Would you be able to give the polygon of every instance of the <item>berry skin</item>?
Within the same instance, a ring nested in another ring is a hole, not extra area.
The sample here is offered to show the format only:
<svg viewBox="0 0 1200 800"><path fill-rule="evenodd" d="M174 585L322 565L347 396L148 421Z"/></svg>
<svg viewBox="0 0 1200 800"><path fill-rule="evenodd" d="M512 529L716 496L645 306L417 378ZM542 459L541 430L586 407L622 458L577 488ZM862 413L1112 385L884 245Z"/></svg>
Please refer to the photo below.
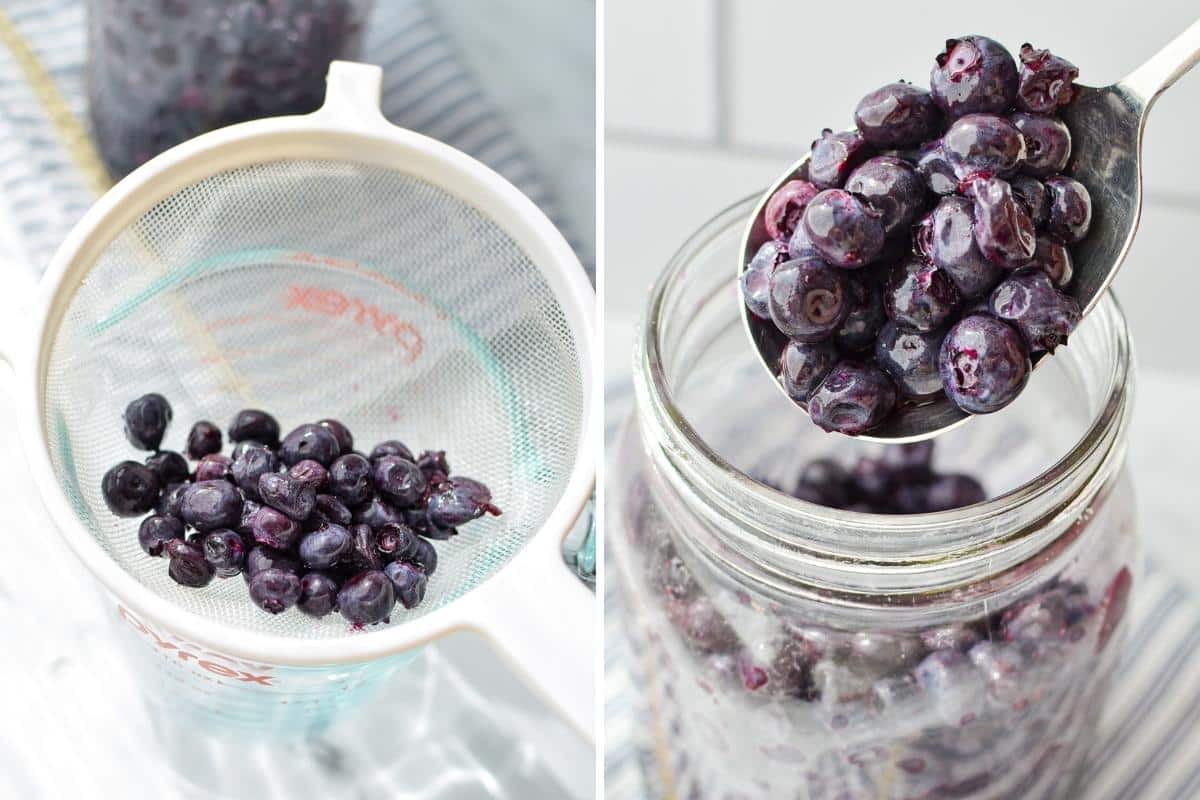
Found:
<svg viewBox="0 0 1200 800"><path fill-rule="evenodd" d="M1025 136L1008 118L992 114L969 114L955 121L942 139L944 150L960 181L964 182L977 178L1006 177L1014 173L1023 163L1027 157Z"/></svg>
<svg viewBox="0 0 1200 800"><path fill-rule="evenodd" d="M808 204L803 217L803 226L812 246L818 250L826 261L832 265L850 269L861 267L876 260L882 251L885 235L881 215L851 193L838 189L822 191Z"/></svg>
<svg viewBox="0 0 1200 800"><path fill-rule="evenodd" d="M1088 190L1079 182L1062 174L1047 178L1045 185L1050 194L1050 209L1046 229L1050 233L1066 244L1073 244L1079 242L1086 236L1091 224L1092 212L1092 202Z"/></svg>
<svg viewBox="0 0 1200 800"><path fill-rule="evenodd" d="M890 156L880 156L867 160L850 174L845 184L845 189L865 201L869 206L880 214L885 236L893 236L906 230L924 209L926 190L921 176L912 166L902 159Z"/></svg>
<svg viewBox="0 0 1200 800"><path fill-rule="evenodd" d="M334 436L338 443L339 447L341 453L349 453L353 451L353 446L354 442L352 434L346 425L335 419L323 419L316 424L330 431Z"/></svg>
<svg viewBox="0 0 1200 800"><path fill-rule="evenodd" d="M210 583L214 575L214 569L205 558L200 548L176 539L169 541L165 548L169 558L168 575L177 583L188 588L200 588Z"/></svg>
<svg viewBox="0 0 1200 800"><path fill-rule="evenodd" d="M381 557L386 560L404 559L416 551L417 536L408 525L397 523L389 523L382 528L375 538L376 548Z"/></svg>
<svg viewBox="0 0 1200 800"><path fill-rule="evenodd" d="M296 428L285 437L279 448L279 456L286 466L291 467L306 459L314 460L326 468L341 454L337 438L330 430L315 424L305 424Z"/></svg>
<svg viewBox="0 0 1200 800"><path fill-rule="evenodd" d="M917 401L928 400L942 391L942 383L938 368L938 355L945 330L925 332L904 329L890 320L880 333L875 350L876 362L891 377L905 397Z"/></svg>
<svg viewBox="0 0 1200 800"><path fill-rule="evenodd" d="M234 442L254 442L272 449L278 448L280 441L280 426L276 419L266 412L255 409L247 409L239 412L229 426L229 439Z"/></svg>
<svg viewBox="0 0 1200 800"><path fill-rule="evenodd" d="M480 517L487 513L498 517L502 511L491 502L492 498L489 488L477 481L453 475L449 480L441 484L433 490L428 499L427 510L429 521L440 528L454 528Z"/></svg>
<svg viewBox="0 0 1200 800"><path fill-rule="evenodd" d="M124 461L111 468L102 478L102 492L107 506L111 512L118 516L126 517L139 516L154 509L160 499L161 489L157 475L150 468L132 461Z"/></svg>
<svg viewBox="0 0 1200 800"><path fill-rule="evenodd" d="M824 430L853 436L868 432L883 423L896 405L896 388L884 373L874 366L843 361L837 364L809 399L808 412L813 421Z"/></svg>
<svg viewBox="0 0 1200 800"><path fill-rule="evenodd" d="M318 570L328 569L338 564L353 551L354 545L352 537L348 529L338 524L326 524L316 530L304 535L299 544L299 554L302 561L308 568Z"/></svg>
<svg viewBox="0 0 1200 800"><path fill-rule="evenodd" d="M173 516L182 520L182 506L183 496L190 484L185 481L174 485L169 485L162 495L157 505L156 510L159 515Z"/></svg>
<svg viewBox="0 0 1200 800"><path fill-rule="evenodd" d="M234 528L240 523L243 500L236 487L224 480L198 482L192 484L184 491L181 506L181 514L184 521L199 531L205 532L222 528Z"/></svg>
<svg viewBox="0 0 1200 800"><path fill-rule="evenodd" d="M324 617L336 609L339 584L333 577L321 572L309 572L300 579L300 592L296 605L301 612L316 618Z"/></svg>
<svg viewBox="0 0 1200 800"><path fill-rule="evenodd" d="M911 84L900 82L884 86L864 96L859 102L854 113L855 124L867 144L881 148L894 148L916 146L935 135L941 120L940 112L930 93Z"/></svg>
<svg viewBox="0 0 1200 800"><path fill-rule="evenodd" d="M990 262L1002 268L1011 269L1026 265L1032 260L1036 246L1036 233L1031 219L1023 207L1015 200L1010 185L1001 179L976 180L972 185L974 196L974 221L973 228L976 242L980 251Z"/></svg>
<svg viewBox="0 0 1200 800"><path fill-rule="evenodd" d="M312 487L286 475L275 473L267 473L260 476L258 490L263 503L282 512L292 519L301 522L307 519L312 513L315 507L316 493Z"/></svg>
<svg viewBox="0 0 1200 800"><path fill-rule="evenodd" d="M989 309L993 315L1015 326L1021 333L1032 352L1054 352L1059 345L1064 345L1082 317L1081 307L1075 299L1058 290L1047 273L1037 269L1025 269L1017 272L1000 284L991 295Z"/></svg>
<svg viewBox="0 0 1200 800"><path fill-rule="evenodd" d="M260 545L250 549L245 558L244 563L243 575L247 582L257 573L268 569L276 569L289 572L299 577L301 565L293 556L269 546Z"/></svg>
<svg viewBox="0 0 1200 800"><path fill-rule="evenodd" d="M1036 229L1041 230L1049 219L1050 205L1050 195L1044 184L1038 179L1029 175L1017 175L1010 180L1010 184L1014 197L1021 205L1030 217Z"/></svg>
<svg viewBox="0 0 1200 800"><path fill-rule="evenodd" d="M187 439L186 451L189 458L193 460L199 460L208 455L219 453L222 447L222 437L220 429L210 422L201 421L194 424L189 433Z"/></svg>
<svg viewBox="0 0 1200 800"><path fill-rule="evenodd" d="M143 520L139 527L138 540L144 552L153 557L165 556L164 548L167 542L173 539L183 540L186 528L181 520L173 516L153 515Z"/></svg>
<svg viewBox="0 0 1200 800"><path fill-rule="evenodd" d="M230 466L230 474L237 486L250 498L258 498L258 482L262 475L275 473L279 466L279 461L275 454L264 445L248 441L240 450Z"/></svg>
<svg viewBox="0 0 1200 800"><path fill-rule="evenodd" d="M986 294L997 284L1001 276L1000 269L987 260L980 251L975 240L973 203L964 197L953 196L943 198L934 209L920 223L916 233L916 243L921 253L949 276L964 298L973 298Z"/></svg>
<svg viewBox="0 0 1200 800"><path fill-rule="evenodd" d="M851 311L851 299L848 294L848 283L846 274L817 259L788 261L778 266L770 278L769 310L772 320L778 329L792 339L810 342L821 341L833 337Z"/></svg>
<svg viewBox="0 0 1200 800"><path fill-rule="evenodd" d="M810 182L801 180L791 180L779 188L771 197L764 208L763 219L767 234L773 239L784 243L789 240L797 227L807 205L820 190Z"/></svg>
<svg viewBox="0 0 1200 800"><path fill-rule="evenodd" d="M837 360L837 351L830 342L806 343L792 340L785 348L780 361L780 379L789 396L797 403L805 403L832 369Z"/></svg>
<svg viewBox="0 0 1200 800"><path fill-rule="evenodd" d="M950 117L957 118L969 113L1001 113L1013 105L1018 89L1018 74L1016 64L1009 52L998 42L983 36L967 36L948 40L944 52L938 55L930 77L931 94L936 104Z"/></svg>
<svg viewBox="0 0 1200 800"><path fill-rule="evenodd" d="M424 599L427 581L427 575L416 566L402 561L393 561L386 566L383 571L392 582L396 599L407 609L412 609L418 606Z"/></svg>
<svg viewBox="0 0 1200 800"><path fill-rule="evenodd" d="M288 477L312 488L316 492L320 493L328 487L329 473L327 469L315 460L305 459L293 465L287 472Z"/></svg>
<svg viewBox="0 0 1200 800"><path fill-rule="evenodd" d="M876 337L886 318L881 290L874 279L868 279L857 274L851 274L846 281L850 300L850 310L845 319L834 335L834 343L844 351L851 352L862 351L873 347Z"/></svg>
<svg viewBox="0 0 1200 800"><path fill-rule="evenodd" d="M923 145L913 158L917 170L924 180L929 190L938 195L951 195L956 192L958 185L958 179L953 167L946 153L944 145L941 139L937 139Z"/></svg>
<svg viewBox="0 0 1200 800"><path fill-rule="evenodd" d="M961 409L972 414L992 413L1011 403L1025 386L1031 368L1027 349L1019 333L1006 323L985 314L976 314L964 318L949 329L939 353L939 369L947 396Z"/></svg>
<svg viewBox="0 0 1200 800"><path fill-rule="evenodd" d="M424 474L412 460L406 460L399 456L383 456L375 461L372 470L372 481L376 490L398 508L412 507L418 503L424 495L427 485Z"/></svg>
<svg viewBox="0 0 1200 800"><path fill-rule="evenodd" d="M172 408L166 399L160 394L151 393L142 396L129 403L124 412L125 436L135 448L142 450L157 451L172 417Z"/></svg>
<svg viewBox="0 0 1200 800"><path fill-rule="evenodd" d="M367 571L350 578L338 592L337 601L341 615L357 627L373 624L387 620L395 603L393 583L383 571Z"/></svg>
<svg viewBox="0 0 1200 800"><path fill-rule="evenodd" d="M778 242L771 240L761 246L740 277L740 283L743 300L752 314L763 319L770 319L769 306L770 280L776 267L788 259L788 250Z"/></svg>
<svg viewBox="0 0 1200 800"><path fill-rule="evenodd" d="M145 463L158 477L160 485L164 487L188 481L190 477L190 470L186 460L180 453L168 450L162 450L147 458Z"/></svg>
<svg viewBox="0 0 1200 800"><path fill-rule="evenodd" d="M869 155L869 150L863 137L856 131L835 133L829 129L825 129L817 140L813 142L808 167L808 180L821 189L837 188L841 186L852 169Z"/></svg>
<svg viewBox="0 0 1200 800"><path fill-rule="evenodd" d="M426 478L428 482L440 482L448 477L451 471L444 451L434 451L428 450L421 453L416 462ZM435 477L439 479L434 481Z"/></svg>
<svg viewBox="0 0 1200 800"><path fill-rule="evenodd" d="M253 515L249 522L250 534L255 542L285 551L292 549L299 540L302 534L301 526L283 512L269 506L261 506Z"/></svg>
<svg viewBox="0 0 1200 800"><path fill-rule="evenodd" d="M404 444L396 440L390 440L378 444L371 452L369 457L372 462L383 456L393 455L398 456L408 461L415 461L412 451Z"/></svg>
<svg viewBox="0 0 1200 800"><path fill-rule="evenodd" d="M201 547L204 557L213 568L217 576L223 578L231 577L241 572L246 553L245 545L241 537L232 530L224 529L220 529L210 532L203 537Z"/></svg>
<svg viewBox="0 0 1200 800"><path fill-rule="evenodd" d="M964 507L985 501L987 499L985 490L977 480L966 475L954 474L937 476L929 483L926 492L927 511L934 512Z"/></svg>
<svg viewBox="0 0 1200 800"><path fill-rule="evenodd" d="M196 481L226 480L231 478L231 459L219 453L212 453L201 458L197 466L195 477Z"/></svg>
<svg viewBox="0 0 1200 800"><path fill-rule="evenodd" d="M405 522L404 515L381 497L373 497L368 503L354 510L353 522L358 523L364 523L368 525L374 530L378 530L388 523Z"/></svg>
<svg viewBox="0 0 1200 800"><path fill-rule="evenodd" d="M918 258L911 258L893 268L889 275L884 294L884 305L890 319L903 326L914 330L926 332L937 329L946 324L961 304L961 296L955 284L946 272Z"/></svg>
<svg viewBox="0 0 1200 800"><path fill-rule="evenodd" d="M301 596L301 582L295 573L275 568L268 568L255 573L249 580L249 593L252 601L260 608L272 614L279 614L295 605Z"/></svg>
<svg viewBox="0 0 1200 800"><path fill-rule="evenodd" d="M1071 152L1071 136L1067 125L1058 118L1019 112L1010 117L1012 123L1020 132L1024 138L1026 155L1021 167L1022 172L1035 177L1046 177L1060 172L1066 168Z"/></svg>
<svg viewBox="0 0 1200 800"><path fill-rule="evenodd" d="M1055 286L1064 290L1073 278L1073 260L1067 247L1051 237L1045 236L1037 236L1034 257L1029 266L1041 270L1047 274Z"/></svg>
<svg viewBox="0 0 1200 800"><path fill-rule="evenodd" d="M1078 77L1078 69L1068 61L1053 55L1047 50L1039 50L1027 43L1021 46L1019 53L1021 64L1016 100L1017 106L1024 111L1037 114L1052 114L1060 107L1070 102L1074 95L1073 81Z"/></svg>
<svg viewBox="0 0 1200 800"><path fill-rule="evenodd" d="M371 476L372 466L367 458L357 453L350 453L341 456L332 463L329 472L329 481L330 491L340 500L351 508L359 506L370 500L374 493L374 487Z"/></svg>
<svg viewBox="0 0 1200 800"><path fill-rule="evenodd" d="M342 502L332 495L324 494L317 494L313 513L309 520L310 527L315 523L328 522L348 527L352 522L352 513Z"/></svg>
<svg viewBox="0 0 1200 800"><path fill-rule="evenodd" d="M431 577L436 570L438 562L436 548L428 541L419 537L415 541L412 552L404 559L409 563L417 565L426 575Z"/></svg>

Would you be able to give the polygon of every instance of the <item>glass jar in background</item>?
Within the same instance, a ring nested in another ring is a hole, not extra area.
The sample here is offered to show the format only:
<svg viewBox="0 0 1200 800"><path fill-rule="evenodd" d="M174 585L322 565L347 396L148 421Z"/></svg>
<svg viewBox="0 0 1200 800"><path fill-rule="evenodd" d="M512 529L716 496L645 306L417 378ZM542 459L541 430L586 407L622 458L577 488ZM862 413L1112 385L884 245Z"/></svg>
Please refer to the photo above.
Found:
<svg viewBox="0 0 1200 800"><path fill-rule="evenodd" d="M1131 484L1122 466L1133 389L1130 344L1121 311L1109 294L1085 320L1067 347L1040 367L1017 402L998 415L980 417L936 440L936 471L974 475L993 499L956 510L928 514L890 515L842 511L806 502L753 479L791 487L806 462L829 457L851 469L861 459L900 461L883 446L822 433L765 377L741 325L736 282L737 244L754 199L742 202L708 224L679 252L653 290L634 366L638 405L622 436L610 478L610 541L622 588L656 760L654 795L725 800L766 797L830 800L913 798L1067 798L1081 773L1125 634L1124 612L1140 565ZM902 463L889 480L905 483Z"/></svg>
<svg viewBox="0 0 1200 800"><path fill-rule="evenodd" d="M185 0L89 0L87 84L92 129L101 158L117 179L169 147L208 130L256 118L315 111L322 103L327 66L333 59L356 59L361 53L365 23L374 0L212 0L202 3Z"/></svg>

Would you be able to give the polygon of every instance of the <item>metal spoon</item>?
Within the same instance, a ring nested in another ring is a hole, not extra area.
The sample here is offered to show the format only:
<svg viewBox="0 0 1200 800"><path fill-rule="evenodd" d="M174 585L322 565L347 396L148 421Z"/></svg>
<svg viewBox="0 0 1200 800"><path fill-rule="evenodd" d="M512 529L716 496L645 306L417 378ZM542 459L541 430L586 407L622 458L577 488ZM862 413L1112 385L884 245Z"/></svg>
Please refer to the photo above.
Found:
<svg viewBox="0 0 1200 800"><path fill-rule="evenodd" d="M1138 227L1142 204L1141 145L1148 113L1158 96L1200 61L1200 19L1123 80L1106 88L1095 88L1078 85L1075 98L1061 113L1072 134L1072 157L1067 172L1086 186L1093 200L1093 218L1088 236L1073 249L1075 276L1070 290L1087 313L1093 308L1112 281L1125 258ZM889 443L911 442L931 438L965 423L970 417L944 397L928 404L899 408L882 427L858 438ZM809 161L807 155L780 177L762 197L745 229L738 268L739 279L754 252L753 246L767 240L762 214L768 199ZM780 342L768 329L774 327L757 321L742 303L742 315L745 328L765 367L783 392L777 373Z"/></svg>

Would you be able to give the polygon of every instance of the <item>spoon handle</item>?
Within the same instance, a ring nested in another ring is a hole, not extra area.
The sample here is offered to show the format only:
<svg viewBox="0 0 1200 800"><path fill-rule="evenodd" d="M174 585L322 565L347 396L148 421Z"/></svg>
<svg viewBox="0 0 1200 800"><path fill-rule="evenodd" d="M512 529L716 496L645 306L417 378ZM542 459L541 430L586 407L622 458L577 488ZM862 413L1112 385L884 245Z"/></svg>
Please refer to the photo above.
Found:
<svg viewBox="0 0 1200 800"><path fill-rule="evenodd" d="M1121 85L1141 96L1148 108L1161 93L1171 86L1200 60L1200 20L1197 20L1162 49L1121 81Z"/></svg>

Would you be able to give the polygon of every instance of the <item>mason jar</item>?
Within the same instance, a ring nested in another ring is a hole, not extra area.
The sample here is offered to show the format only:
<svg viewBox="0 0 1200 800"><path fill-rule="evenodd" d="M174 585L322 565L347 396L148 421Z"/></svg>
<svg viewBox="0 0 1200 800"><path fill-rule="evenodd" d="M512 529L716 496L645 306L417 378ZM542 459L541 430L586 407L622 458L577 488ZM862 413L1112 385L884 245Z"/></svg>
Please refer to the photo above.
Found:
<svg viewBox="0 0 1200 800"><path fill-rule="evenodd" d="M87 7L88 53L86 74L91 124L101 158L114 177L120 177L159 153L191 137L216 128L261 117L313 112L322 104L327 68L333 59L358 59L362 48L365 22L374 0L120 0L89 0Z"/></svg>
<svg viewBox="0 0 1200 800"><path fill-rule="evenodd" d="M1088 316L1065 348L1039 366L1021 397L1001 413L977 418L937 439L932 462L938 473L974 476L991 499L952 510L920 514L880 514L836 509L798 499L792 486L805 463L829 458L851 469L904 460L886 446L821 432L765 375L740 323L736 273L740 232L755 202L748 198L705 225L671 261L653 289L635 357L636 406L623 431L610 475L610 540L638 677L660 796L729 800L770 797L839 800L867 798L1069 798L1085 764L1126 632L1125 611L1140 568L1132 486L1123 466L1132 397L1131 347L1122 312L1110 293ZM901 485L916 479L900 470L888 479Z"/></svg>

